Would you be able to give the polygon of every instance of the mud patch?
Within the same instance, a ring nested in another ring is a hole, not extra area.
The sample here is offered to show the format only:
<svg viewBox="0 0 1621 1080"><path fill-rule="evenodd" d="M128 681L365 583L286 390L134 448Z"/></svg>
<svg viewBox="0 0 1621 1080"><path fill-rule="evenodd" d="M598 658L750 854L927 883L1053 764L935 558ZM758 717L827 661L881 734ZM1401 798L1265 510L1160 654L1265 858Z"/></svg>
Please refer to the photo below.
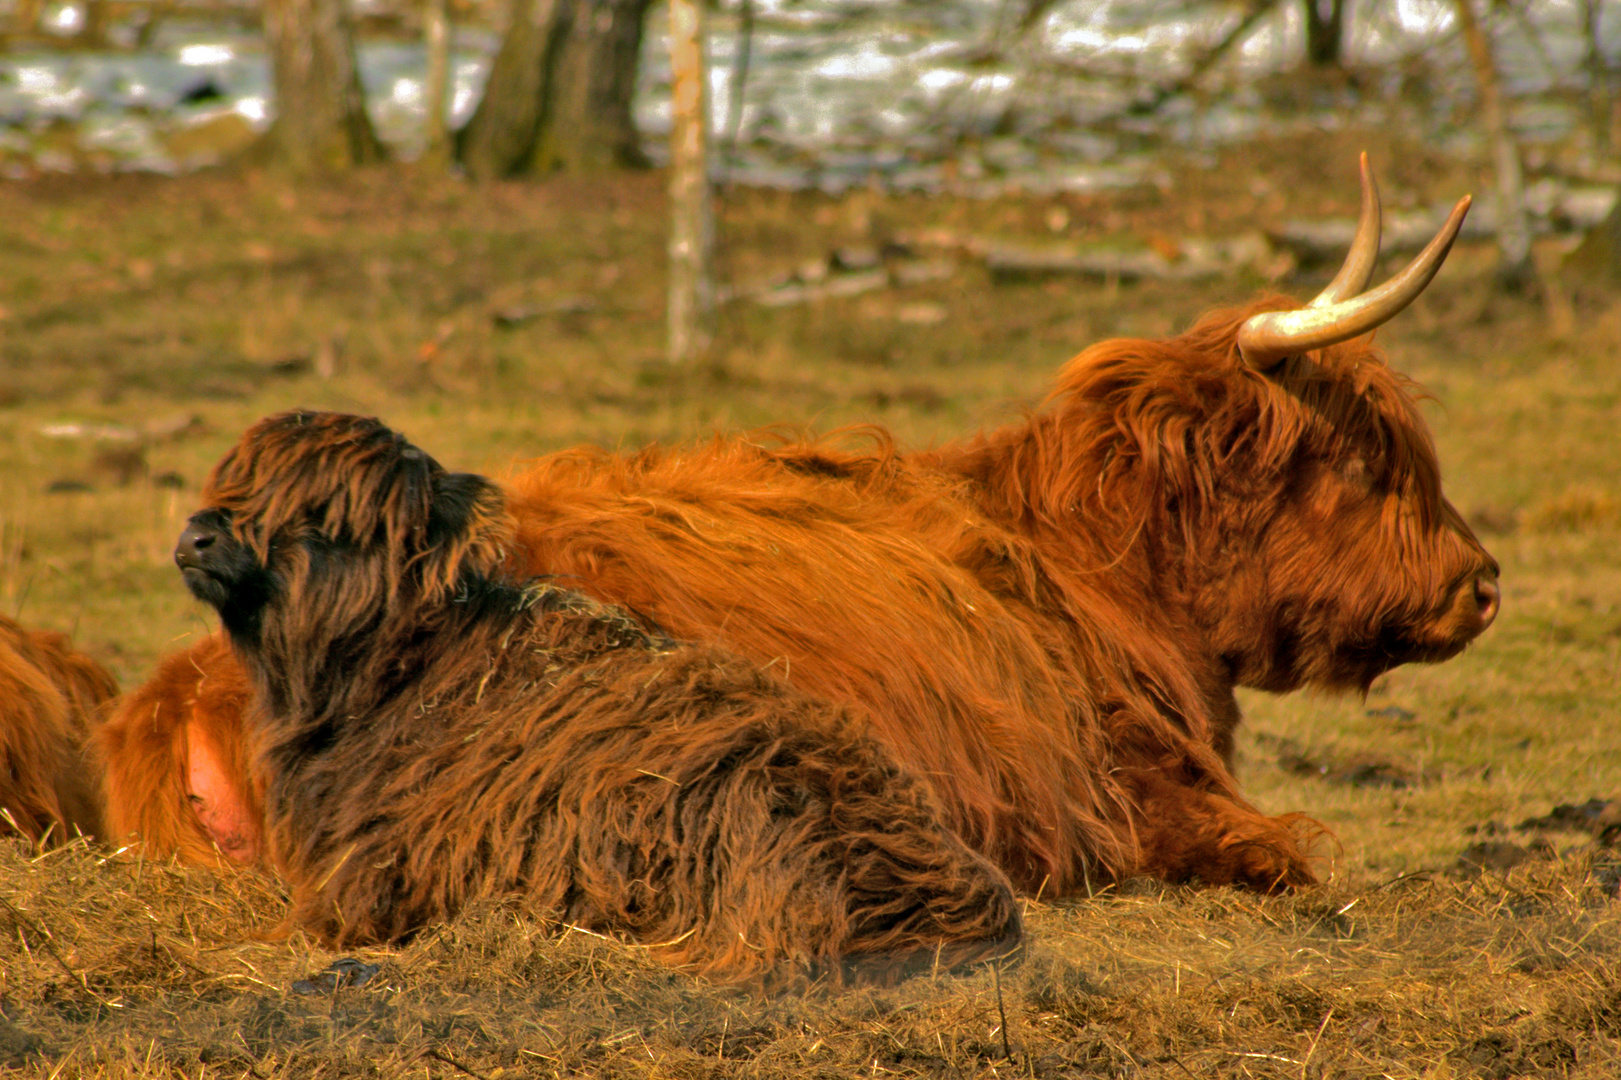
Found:
<svg viewBox="0 0 1621 1080"><path fill-rule="evenodd" d="M1607 853L1621 846L1621 800L1608 800L1595 797L1586 801L1558 804L1547 814L1526 818L1512 826L1501 820L1492 820L1465 827L1465 835L1481 837L1462 852L1456 870L1477 874L1483 869L1504 871L1532 859L1551 856L1554 849L1550 841L1539 836L1522 843L1513 838L1516 834L1535 833L1581 834L1591 838L1591 844L1578 846L1571 851L1589 850L1595 853L1594 875L1611 896L1621 884L1621 861Z"/></svg>
<svg viewBox="0 0 1621 1080"><path fill-rule="evenodd" d="M1521 830L1580 832L1592 835L1598 844L1608 847L1615 846L1621 839L1621 801L1600 799L1595 797L1580 803L1567 803L1556 806L1549 814L1525 819L1516 827Z"/></svg>
<svg viewBox="0 0 1621 1080"><path fill-rule="evenodd" d="M13 1023L5 1013L4 1002L0 1000L0 1068L19 1068L27 1063L29 1059L40 1056L43 1052L43 1040Z"/></svg>
<svg viewBox="0 0 1621 1080"><path fill-rule="evenodd" d="M1256 744L1272 751L1280 768L1294 775L1318 778L1333 784L1362 788L1404 790L1425 785L1440 779L1438 770L1412 768L1381 756L1362 752L1339 755L1330 750L1304 747L1293 738L1257 733ZM1410 718L1415 714L1392 706L1402 717Z"/></svg>
<svg viewBox="0 0 1621 1080"><path fill-rule="evenodd" d="M1461 1061L1479 1071L1478 1075L1495 1080L1504 1080L1508 1077L1566 1072L1576 1061L1576 1048L1563 1038L1550 1038L1497 1032L1480 1038L1460 1054Z"/></svg>
<svg viewBox="0 0 1621 1080"><path fill-rule="evenodd" d="M1583 802L1558 804L1546 815L1528 817L1512 827L1499 819L1465 827L1465 835L1481 837L1463 850L1451 871L1458 876L1475 877L1486 871L1503 873L1531 862L1573 857L1587 860L1589 877L1604 896L1614 899L1621 891L1621 858L1614 853L1621 840L1621 801L1592 798ZM1557 850L1549 839L1538 835L1522 842L1512 836L1527 833L1581 834L1591 838L1591 842Z"/></svg>
<svg viewBox="0 0 1621 1080"><path fill-rule="evenodd" d="M1453 868L1453 872L1469 878L1488 871L1503 873L1531 861L1551 859L1555 857L1554 847L1545 840L1538 839L1525 846L1512 841L1496 840L1480 841L1470 845L1462 852Z"/></svg>

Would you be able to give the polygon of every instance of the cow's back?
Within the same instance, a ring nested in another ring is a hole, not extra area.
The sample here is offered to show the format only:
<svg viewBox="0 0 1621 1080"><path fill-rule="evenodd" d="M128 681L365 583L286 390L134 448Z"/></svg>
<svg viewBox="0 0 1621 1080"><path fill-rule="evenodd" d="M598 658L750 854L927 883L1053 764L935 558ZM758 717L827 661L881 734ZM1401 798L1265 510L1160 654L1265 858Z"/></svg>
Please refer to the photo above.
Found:
<svg viewBox="0 0 1621 1080"><path fill-rule="evenodd" d="M705 446L625 457L575 450L532 463L508 481L522 571L555 576L558 583L631 608L676 638L717 642L769 668L816 697L853 707L903 762L930 780L969 841L998 861L1022 886L1064 892L1089 874L1125 871L1131 854L1118 850L1122 807L1107 780L1106 752L1078 674L1047 623L1020 610L1040 603L1041 585L1023 541L986 520L944 472L916 472L891 453L844 453L823 444L766 450L745 440L720 440Z"/></svg>

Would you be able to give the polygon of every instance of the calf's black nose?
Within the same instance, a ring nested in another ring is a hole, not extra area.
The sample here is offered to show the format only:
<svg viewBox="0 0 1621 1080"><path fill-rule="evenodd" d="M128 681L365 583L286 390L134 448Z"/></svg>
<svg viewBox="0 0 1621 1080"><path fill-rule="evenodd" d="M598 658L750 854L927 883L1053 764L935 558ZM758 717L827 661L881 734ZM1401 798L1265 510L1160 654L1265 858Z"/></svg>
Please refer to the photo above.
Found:
<svg viewBox="0 0 1621 1080"><path fill-rule="evenodd" d="M219 533L214 529L194 523L187 526L180 536L175 549L174 558L176 563L181 569L200 566L203 560L205 552L217 542Z"/></svg>

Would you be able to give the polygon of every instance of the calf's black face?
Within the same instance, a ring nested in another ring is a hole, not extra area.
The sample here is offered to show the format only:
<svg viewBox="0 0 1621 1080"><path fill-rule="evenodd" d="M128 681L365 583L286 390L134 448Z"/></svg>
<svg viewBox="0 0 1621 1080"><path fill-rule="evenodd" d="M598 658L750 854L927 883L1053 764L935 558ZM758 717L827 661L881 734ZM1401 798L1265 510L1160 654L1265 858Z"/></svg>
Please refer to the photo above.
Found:
<svg viewBox="0 0 1621 1080"><path fill-rule="evenodd" d="M251 638L256 635L263 611L274 595L273 577L257 560L252 550L232 535L229 512L218 509L206 509L192 516L177 542L174 559L189 590L198 598L216 608L230 634Z"/></svg>

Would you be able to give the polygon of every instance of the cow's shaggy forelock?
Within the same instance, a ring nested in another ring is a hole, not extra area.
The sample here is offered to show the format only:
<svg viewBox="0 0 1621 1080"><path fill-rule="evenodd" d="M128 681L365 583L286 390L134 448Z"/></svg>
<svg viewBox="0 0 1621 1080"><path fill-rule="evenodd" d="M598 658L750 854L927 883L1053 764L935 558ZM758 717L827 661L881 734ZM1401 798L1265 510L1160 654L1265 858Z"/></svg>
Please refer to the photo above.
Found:
<svg viewBox="0 0 1621 1080"><path fill-rule="evenodd" d="M210 597L206 578L197 594L215 604L233 638L260 660L254 678L267 702L277 709L300 709L309 703L286 699L286 693L327 693L317 680L305 683L274 678L267 671L319 667L342 689L380 695L411 675L412 652L393 645L421 632L422 612L443 610L439 602L465 588L464 578L486 575L499 565L510 529L498 487L480 476L446 472L436 461L374 418L298 410L268 418L251 427L213 469L202 493L206 509L193 519L219 522L237 546L215 552L216 565L232 564L227 598ZM288 597L320 597L320 603L281 603L275 619L262 618L265 607Z"/></svg>

